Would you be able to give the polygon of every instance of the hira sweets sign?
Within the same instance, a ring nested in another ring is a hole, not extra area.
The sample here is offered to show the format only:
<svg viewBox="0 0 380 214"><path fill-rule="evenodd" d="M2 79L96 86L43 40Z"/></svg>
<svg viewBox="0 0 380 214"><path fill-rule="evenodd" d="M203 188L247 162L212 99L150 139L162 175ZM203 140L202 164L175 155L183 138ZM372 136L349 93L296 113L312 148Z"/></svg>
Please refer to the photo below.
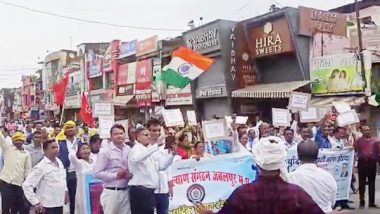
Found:
<svg viewBox="0 0 380 214"><path fill-rule="evenodd" d="M254 57L260 57L267 56L284 53L291 52L294 50L290 35L288 24L285 18L281 18L271 22L267 22L261 26L253 27L250 34L251 39L254 41L253 52Z"/></svg>

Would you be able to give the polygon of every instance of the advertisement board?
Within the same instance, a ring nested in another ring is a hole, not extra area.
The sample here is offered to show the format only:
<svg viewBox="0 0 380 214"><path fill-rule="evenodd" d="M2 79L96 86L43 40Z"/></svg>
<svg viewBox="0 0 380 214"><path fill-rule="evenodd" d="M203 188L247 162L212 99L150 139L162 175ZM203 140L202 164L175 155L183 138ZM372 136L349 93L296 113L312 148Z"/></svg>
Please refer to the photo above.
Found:
<svg viewBox="0 0 380 214"><path fill-rule="evenodd" d="M313 81L312 86L312 93L321 95L326 94L347 94L355 92L363 92L363 80L361 74L361 65L359 60L356 54L352 53L348 54L342 54L332 55L317 57L312 58L310 66L310 80ZM370 55L366 54L365 53L364 60L367 61L366 66L366 80L369 85L370 82L370 71L371 67Z"/></svg>

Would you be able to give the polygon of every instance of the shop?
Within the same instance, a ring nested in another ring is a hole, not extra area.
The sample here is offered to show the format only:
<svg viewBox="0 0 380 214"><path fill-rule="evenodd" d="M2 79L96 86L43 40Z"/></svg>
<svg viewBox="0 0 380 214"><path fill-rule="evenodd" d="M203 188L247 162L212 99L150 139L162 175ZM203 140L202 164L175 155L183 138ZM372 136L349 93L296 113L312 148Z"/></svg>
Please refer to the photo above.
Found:
<svg viewBox="0 0 380 214"><path fill-rule="evenodd" d="M233 106L238 114L250 116L251 121L255 115L260 115L267 120L271 120L271 108L286 108L288 104L288 99L292 91L306 92L310 93L309 68L309 38L299 35L299 14L297 9L293 8L284 8L277 11L266 14L261 16L246 20L242 22L253 63L254 69L256 73L253 86L246 86L237 90L233 91L231 95L237 105Z"/></svg>
<svg viewBox="0 0 380 214"><path fill-rule="evenodd" d="M183 33L183 39L187 47L203 55L214 59L214 63L211 68L195 80L192 84L192 94L195 94L194 106L198 115L200 115L201 119L210 119L214 117L222 117L233 113L231 95L230 94L236 87L235 81L237 77L237 67L236 67L238 56L235 49L235 44L236 38L234 34L235 27L237 23L232 21L218 20Z"/></svg>

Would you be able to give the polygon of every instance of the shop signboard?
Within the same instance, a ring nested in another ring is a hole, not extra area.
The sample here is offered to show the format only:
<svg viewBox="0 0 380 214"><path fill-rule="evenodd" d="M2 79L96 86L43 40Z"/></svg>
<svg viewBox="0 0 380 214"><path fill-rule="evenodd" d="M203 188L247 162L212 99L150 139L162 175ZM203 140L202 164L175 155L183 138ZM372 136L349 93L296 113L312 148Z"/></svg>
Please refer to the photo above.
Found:
<svg viewBox="0 0 380 214"><path fill-rule="evenodd" d="M148 94L139 94L135 96L135 97L137 101L138 106L141 107L150 107L152 104L152 97L150 93Z"/></svg>
<svg viewBox="0 0 380 214"><path fill-rule="evenodd" d="M337 35L342 36L347 36L347 19L345 15L339 13L327 11L318 10L304 7L300 6L299 9L299 19L300 17L299 25L300 23L299 34L306 36L311 36L316 33L319 32L327 34Z"/></svg>
<svg viewBox="0 0 380 214"><path fill-rule="evenodd" d="M66 95L65 102L64 104L66 109L73 109L80 108L81 106L81 98L80 94L75 94L77 95L67 96Z"/></svg>
<svg viewBox="0 0 380 214"><path fill-rule="evenodd" d="M310 66L310 80L313 81L312 86L312 93L316 95L335 94L345 94L363 92L363 82L361 74L361 68L360 61L354 52L349 54L341 54L316 57L313 58ZM370 80L370 75L371 63L369 54L363 54L366 56L364 57L366 68L366 80L369 86Z"/></svg>
<svg viewBox="0 0 380 214"><path fill-rule="evenodd" d="M182 89L178 88L167 88L166 91L166 104L167 106L182 105L192 105L193 103L190 83L189 85Z"/></svg>
<svg viewBox="0 0 380 214"><path fill-rule="evenodd" d="M122 44L120 48L120 54L119 59L125 58L136 54L137 40L133 40L133 41L126 42L122 43Z"/></svg>
<svg viewBox="0 0 380 214"><path fill-rule="evenodd" d="M224 84L219 84L217 85L213 85L201 87L197 89L196 94L196 98L210 98L221 97L225 97L227 96L227 92L226 85Z"/></svg>
<svg viewBox="0 0 380 214"><path fill-rule="evenodd" d="M279 54L291 52L295 49L294 48L292 42L289 28L288 23L285 17L282 17L263 24L265 25L254 26L249 32L249 37L253 42L252 48L254 57L261 57Z"/></svg>
<svg viewBox="0 0 380 214"><path fill-rule="evenodd" d="M89 52L86 58L87 70L88 76L89 78L93 78L97 77L102 76L102 59L99 55L95 54L93 50L89 50Z"/></svg>
<svg viewBox="0 0 380 214"><path fill-rule="evenodd" d="M187 47L193 50L202 54L208 53L222 49L221 48L221 42L219 33L219 29L214 25L208 25L210 26L203 27L196 30L191 31L187 32L184 34L184 38L186 42Z"/></svg>
<svg viewBox="0 0 380 214"><path fill-rule="evenodd" d="M372 62L376 62L376 63L380 62L380 27L376 26L372 26L370 27L361 29L362 36L363 48L371 52L372 56ZM357 29L351 29L350 32L350 37L353 48L358 48L358 38Z"/></svg>
<svg viewBox="0 0 380 214"><path fill-rule="evenodd" d="M238 23L230 27L230 67L230 75L233 81L236 77L237 83L239 88L244 88L244 87L256 84L257 74L255 69L253 65L253 58L251 54L250 55L250 51L245 35L244 28L242 23Z"/></svg>
<svg viewBox="0 0 380 214"><path fill-rule="evenodd" d="M118 78L118 83L116 84L120 85L133 84L136 82L136 62L131 63L123 64L119 65Z"/></svg>
<svg viewBox="0 0 380 214"><path fill-rule="evenodd" d="M137 45L136 56L140 56L148 54L154 52L158 50L158 36L153 36L141 41L138 41Z"/></svg>
<svg viewBox="0 0 380 214"><path fill-rule="evenodd" d="M139 61L137 62L136 69L136 94L142 94L149 93L151 92L152 76L152 60L150 59L144 59L146 60Z"/></svg>
<svg viewBox="0 0 380 214"><path fill-rule="evenodd" d="M133 95L134 93L134 84L128 84L124 85L119 85L118 87L118 91L117 95L119 96L126 95Z"/></svg>

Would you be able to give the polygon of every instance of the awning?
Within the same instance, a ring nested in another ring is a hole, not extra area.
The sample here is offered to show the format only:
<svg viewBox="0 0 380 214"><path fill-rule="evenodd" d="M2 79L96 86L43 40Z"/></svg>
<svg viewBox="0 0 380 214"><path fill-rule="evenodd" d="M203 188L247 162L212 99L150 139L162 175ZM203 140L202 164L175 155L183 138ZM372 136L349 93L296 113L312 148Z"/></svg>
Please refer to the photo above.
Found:
<svg viewBox="0 0 380 214"><path fill-rule="evenodd" d="M252 86L249 86L243 89L236 90L232 92L232 97L239 98L287 98L289 97L291 92L299 88L311 83L312 82L308 80L306 81L301 81L285 82L281 83L265 84L260 84Z"/></svg>
<svg viewBox="0 0 380 214"><path fill-rule="evenodd" d="M328 97L312 97L311 102L310 100L310 105L313 106L320 107L318 106L325 107L329 107L333 106L332 102L344 102L350 105L351 106L358 106L364 103L365 103L365 96L355 97L357 96L330 96Z"/></svg>
<svg viewBox="0 0 380 214"><path fill-rule="evenodd" d="M115 107L116 106L126 106L129 101L135 96L133 95L128 95L124 96L115 96L112 100L112 101Z"/></svg>

